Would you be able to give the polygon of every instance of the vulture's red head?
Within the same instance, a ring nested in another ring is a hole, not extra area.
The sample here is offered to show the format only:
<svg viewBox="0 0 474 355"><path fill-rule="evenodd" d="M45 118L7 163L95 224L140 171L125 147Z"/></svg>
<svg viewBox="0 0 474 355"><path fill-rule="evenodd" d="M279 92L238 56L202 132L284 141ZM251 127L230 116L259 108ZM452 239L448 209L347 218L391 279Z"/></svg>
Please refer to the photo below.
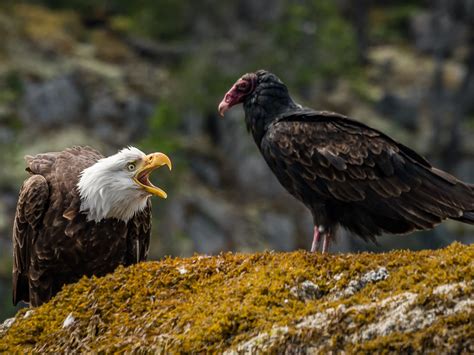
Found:
<svg viewBox="0 0 474 355"><path fill-rule="evenodd" d="M238 104L243 103L247 115L252 116L259 111L263 111L271 115L279 113L278 111L293 107L295 104L289 95L286 85L274 74L265 70L259 70L253 73L248 73L239 78L226 94L218 107L219 114L223 116L226 111L233 106ZM262 110L257 109L258 105Z"/></svg>
<svg viewBox="0 0 474 355"><path fill-rule="evenodd" d="M256 87L258 79L257 73L249 73L245 74L240 78L236 82L231 88L225 95L223 99L220 103L218 107L219 115L223 116L226 111L230 108L235 105L244 102L245 98L252 94Z"/></svg>

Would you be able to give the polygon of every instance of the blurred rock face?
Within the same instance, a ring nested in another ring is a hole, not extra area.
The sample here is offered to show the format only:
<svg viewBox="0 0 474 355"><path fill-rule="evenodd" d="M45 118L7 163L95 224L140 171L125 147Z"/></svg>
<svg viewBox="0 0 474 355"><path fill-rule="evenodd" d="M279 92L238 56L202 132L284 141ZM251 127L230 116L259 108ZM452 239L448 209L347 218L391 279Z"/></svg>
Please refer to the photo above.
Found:
<svg viewBox="0 0 474 355"><path fill-rule="evenodd" d="M22 124L37 131L43 131L56 130L70 126L82 126L89 130L91 134L113 146L122 146L145 137L148 123L148 118L152 115L154 106L152 102L138 95L133 95L122 99L117 97L102 85L93 88L97 93L90 95L84 89L87 84L81 82L80 73L73 75L61 76L38 83L26 82L24 86L24 92L19 111Z"/></svg>
<svg viewBox="0 0 474 355"><path fill-rule="evenodd" d="M119 143L128 144L128 142L139 140L145 136L148 124L148 120L153 112L153 104L138 96L132 96L120 101L109 94L99 94L97 98L93 98L90 102L87 119L93 132L102 140L115 145Z"/></svg>
<svg viewBox="0 0 474 355"><path fill-rule="evenodd" d="M38 83L25 82L24 87L24 95L21 101L20 119L25 126L32 127L36 129L47 129L58 128L78 121L82 115L85 102L77 85L71 76L61 76L50 80Z"/></svg>
<svg viewBox="0 0 474 355"><path fill-rule="evenodd" d="M468 29L464 24L455 20L449 13L438 11L425 11L413 17L412 22L412 28L416 46L420 51L433 53L439 51L449 52L466 40L466 37ZM433 31L433 27L438 30Z"/></svg>

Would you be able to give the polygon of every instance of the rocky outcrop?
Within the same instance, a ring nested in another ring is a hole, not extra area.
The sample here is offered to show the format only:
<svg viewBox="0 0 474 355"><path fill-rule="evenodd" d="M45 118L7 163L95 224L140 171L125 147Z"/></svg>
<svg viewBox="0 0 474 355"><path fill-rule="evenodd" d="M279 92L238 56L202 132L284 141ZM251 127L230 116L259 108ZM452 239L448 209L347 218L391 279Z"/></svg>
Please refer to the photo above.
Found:
<svg viewBox="0 0 474 355"><path fill-rule="evenodd" d="M413 252L398 251L382 254L321 255L304 252L245 254L223 254L214 257L198 256L186 259L168 258L159 262L146 262L127 268L119 267L114 273L101 278L84 278L76 284L67 286L50 302L33 310L21 310L14 319L7 320L0 329L0 352L112 352L116 351L189 352L223 352L229 354L278 353L323 353L342 351L349 353L377 351L419 353L434 351L442 353L472 353L474 349L474 292L473 269L474 245L467 246L456 243L442 250Z"/></svg>
<svg viewBox="0 0 474 355"><path fill-rule="evenodd" d="M426 156L437 165L447 161L452 165L449 171L468 182L474 182L474 148L472 111L458 112L461 103L473 105L474 80L467 80L470 66L466 61L470 46L465 28L471 16L467 0L439 2L467 9L454 11L464 19L449 18L441 13L442 26L436 26L431 3L412 5L373 4L369 20L369 45L363 48L367 66L360 66L355 57L351 18L364 23L364 16L359 16L369 2L363 1L355 8L350 1L328 0L297 4L280 0L192 3L146 1L145 8L128 1L118 7L115 1L89 2L82 6L63 0L48 8L52 1L0 1L0 150L5 168L0 170L0 318L11 317L11 231L19 188L25 176L23 155L62 149L72 145L92 145L107 155L130 143L148 151L162 150L171 156L176 167L170 178L157 175L156 179L169 193L169 200L154 202L154 227L150 258L172 255L273 249L281 251L309 248L313 228L311 215L305 207L285 192L267 166L252 139L246 131L241 108L235 107L222 119L217 116L216 105L229 87L243 71L264 67L275 71L289 86L297 101L317 109L334 110L351 116L387 133ZM378 246L367 244L342 230L333 251L373 250L380 251L396 248L439 248L455 239L466 242L473 241L473 227L448 221L432 232L415 233L406 238L380 237ZM441 43L448 46L442 72L445 90L430 99L435 88L436 63L431 53ZM434 37L430 31L433 24L443 33ZM174 38L166 37L167 29L177 30ZM341 2L346 4L346 13L339 12ZM458 127L459 136L452 136L452 127ZM394 41L389 32L396 30L398 40ZM438 153L444 150L453 156L447 158ZM434 126L434 114L439 118L438 129ZM442 148L456 141L455 149ZM434 131L440 131L439 139L433 136Z"/></svg>

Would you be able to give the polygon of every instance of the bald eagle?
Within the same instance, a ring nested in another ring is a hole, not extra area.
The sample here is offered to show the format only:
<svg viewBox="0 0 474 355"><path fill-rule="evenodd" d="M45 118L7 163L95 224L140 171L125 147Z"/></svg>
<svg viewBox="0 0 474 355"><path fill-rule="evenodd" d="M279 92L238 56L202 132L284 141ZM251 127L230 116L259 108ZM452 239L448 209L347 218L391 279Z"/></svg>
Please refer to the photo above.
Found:
<svg viewBox="0 0 474 355"><path fill-rule="evenodd" d="M335 236L337 228L342 226L365 240L376 241L376 237L383 233L403 234L417 230L424 230L432 228L447 218L474 225L474 186L463 182L451 175L432 166L425 158L381 132L343 115L325 111L317 111L299 105L292 99L286 86L276 75L264 70L248 73L239 78L226 94L217 109L222 116L232 106L243 103L246 124L266 162L284 188L311 211L314 223L313 242L310 251L317 251L322 240L322 251L327 252L331 241Z"/></svg>
<svg viewBox="0 0 474 355"><path fill-rule="evenodd" d="M15 216L13 234L13 301L15 305L20 301L28 302L33 306L41 305L55 295L64 284L76 282L84 275L103 275L114 270L119 265L129 265L146 259L149 245L151 222L151 211L150 196L168 197L165 192L150 182L149 175L156 168L166 165L171 169L171 160L163 153L145 154L137 148L128 147L109 157L105 157L91 147L73 147L60 152L53 152L25 157L29 178L25 180L21 188Z"/></svg>

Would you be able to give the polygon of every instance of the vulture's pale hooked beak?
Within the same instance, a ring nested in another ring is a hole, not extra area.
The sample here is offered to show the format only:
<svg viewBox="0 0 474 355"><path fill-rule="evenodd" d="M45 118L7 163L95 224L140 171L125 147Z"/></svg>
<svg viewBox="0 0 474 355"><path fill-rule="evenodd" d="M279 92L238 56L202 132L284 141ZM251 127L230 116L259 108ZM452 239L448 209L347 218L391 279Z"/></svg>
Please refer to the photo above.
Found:
<svg viewBox="0 0 474 355"><path fill-rule="evenodd" d="M168 156L162 153L153 153L144 157L144 162L143 166L139 167L136 172L133 178L134 181L147 192L153 195L166 199L167 195L165 191L155 186L150 182L149 177L150 173L156 169L164 165L167 165L170 171L172 169L172 165L171 161Z"/></svg>
<svg viewBox="0 0 474 355"><path fill-rule="evenodd" d="M230 102L226 101L226 98L228 98L228 94L226 94L226 95L222 101L220 103L218 107L219 116L224 117L225 112L230 108Z"/></svg>
<svg viewBox="0 0 474 355"><path fill-rule="evenodd" d="M238 85L243 83L243 79L239 79L231 88L225 95L218 107L218 111L220 116L223 117L226 111L233 106L241 102L242 102L242 100L245 95L238 90Z"/></svg>

